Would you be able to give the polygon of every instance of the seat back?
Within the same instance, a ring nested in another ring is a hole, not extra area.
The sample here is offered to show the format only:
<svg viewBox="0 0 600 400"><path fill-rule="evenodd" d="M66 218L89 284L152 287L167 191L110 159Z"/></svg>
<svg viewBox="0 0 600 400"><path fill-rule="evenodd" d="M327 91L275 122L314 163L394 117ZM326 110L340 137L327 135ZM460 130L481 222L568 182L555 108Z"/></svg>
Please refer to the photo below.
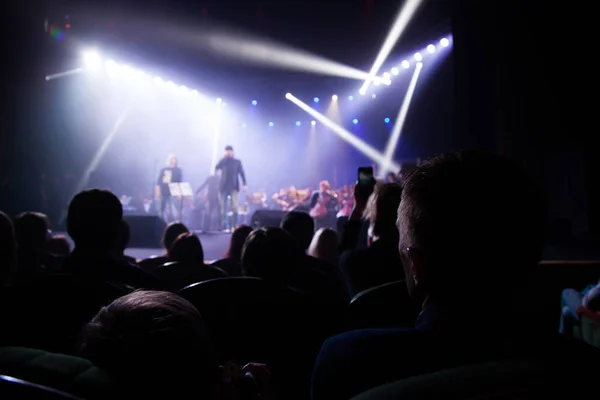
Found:
<svg viewBox="0 0 600 400"><path fill-rule="evenodd" d="M189 264L175 261L165 263L159 267L154 272L154 274L163 280L168 286L178 290L190 285L208 280L227 277L227 273L219 268L203 264L199 265L195 264Z"/></svg>
<svg viewBox="0 0 600 400"><path fill-rule="evenodd" d="M141 260L138 264L141 268L145 270L145 271L152 272L165 263L168 262L168 258L165 256L155 256Z"/></svg>
<svg viewBox="0 0 600 400"><path fill-rule="evenodd" d="M311 369L322 341L315 333L319 326L319 322L311 317L311 309L307 298L301 293L291 289L274 285L259 278L247 277L229 277L197 283L183 289L178 293L197 307L207 325L221 362L235 361L241 364L251 361L267 363L272 369L273 375L282 385L281 390L288 390L292 392L281 393L282 398L294 399L294 392L304 399L308 396Z"/></svg>
<svg viewBox="0 0 600 400"><path fill-rule="evenodd" d="M270 354L270 348L283 338L294 324L294 312L300 312L305 300L304 296L290 289L272 285L259 278L247 277L229 277L196 283L181 290L179 294L197 307L208 326L214 343L224 360L237 359L258 361L265 354Z"/></svg>
<svg viewBox="0 0 600 400"><path fill-rule="evenodd" d="M418 309L409 296L407 287L405 281L394 281L370 288L359 293L351 300L348 309L350 329L398 327L405 327L414 325L415 320L418 314Z"/></svg>
<svg viewBox="0 0 600 400"><path fill-rule="evenodd" d="M36 349L13 347L0 347L0 375L10 376L34 384L49 388L78 397L88 399L100 399L113 398L117 392L113 381L107 372L95 366L88 360L77 357L52 353ZM19 398L39 398L36 396L22 396ZM2 395L0 389L0 399L9 398Z"/></svg>
<svg viewBox="0 0 600 400"><path fill-rule="evenodd" d="M583 377L567 365L560 365L560 361L553 363L544 362L536 360L512 360L459 367L404 379L375 388L356 396L351 400L355 400L438 399L470 400L481 399L533 399L555 397L560 394L570 398L576 398L570 395L582 388L586 388L585 380L580 381L577 377Z"/></svg>
<svg viewBox="0 0 600 400"><path fill-rule="evenodd" d="M78 398L71 395L58 391L54 389L38 385L15 378L3 375L0 375L0 398L8 400L17 399L23 399L28 398L44 400L74 400Z"/></svg>
<svg viewBox="0 0 600 400"><path fill-rule="evenodd" d="M241 276L241 264L232 260L227 258L223 258L215 261L210 264L210 266L215 267L221 269L226 272L230 276Z"/></svg>

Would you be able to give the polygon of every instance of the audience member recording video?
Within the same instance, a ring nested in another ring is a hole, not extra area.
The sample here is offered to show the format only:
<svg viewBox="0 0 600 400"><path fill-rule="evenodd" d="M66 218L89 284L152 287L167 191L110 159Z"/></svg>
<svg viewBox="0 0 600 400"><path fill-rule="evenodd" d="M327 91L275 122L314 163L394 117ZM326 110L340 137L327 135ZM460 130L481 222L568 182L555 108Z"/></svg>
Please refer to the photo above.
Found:
<svg viewBox="0 0 600 400"><path fill-rule="evenodd" d="M600 327L598 285L563 291L562 336L545 321L548 314L558 318L559 307L547 314L551 299L537 283L544 232L543 200L537 186L520 167L501 157L480 151L463 151L434 156L401 177L378 182L371 178L353 188L352 209L339 230L318 226L307 211L289 210L279 226L252 227L244 225L234 228L222 260L207 260L202 237L179 221L168 224L163 233L164 254L141 260L127 256L132 228L124 221L122 204L111 191L95 189L78 192L68 206L66 222L73 249L65 236L53 235L46 215L33 211L12 218L0 212L0 375L76 398L111 398L115 397L225 399L362 399L413 398L419 393L434 397L433 389L474 397L501 394L508 398L566 390L590 375L585 366L599 344L592 327Z"/></svg>

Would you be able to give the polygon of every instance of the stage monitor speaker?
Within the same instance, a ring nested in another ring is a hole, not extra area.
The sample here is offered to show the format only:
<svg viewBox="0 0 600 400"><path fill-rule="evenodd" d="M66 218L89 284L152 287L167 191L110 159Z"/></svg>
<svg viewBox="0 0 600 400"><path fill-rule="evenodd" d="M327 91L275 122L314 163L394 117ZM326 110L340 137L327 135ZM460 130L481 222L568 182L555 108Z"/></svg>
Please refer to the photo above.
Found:
<svg viewBox="0 0 600 400"><path fill-rule="evenodd" d="M126 215L122 218L130 225L130 238L129 247L144 248L158 248L162 247L161 241L163 233L166 227L166 223L162 219L155 215Z"/></svg>
<svg viewBox="0 0 600 400"><path fill-rule="evenodd" d="M263 227L279 227L286 213L285 211L275 210L256 210L252 216L250 222L251 227L255 229Z"/></svg>

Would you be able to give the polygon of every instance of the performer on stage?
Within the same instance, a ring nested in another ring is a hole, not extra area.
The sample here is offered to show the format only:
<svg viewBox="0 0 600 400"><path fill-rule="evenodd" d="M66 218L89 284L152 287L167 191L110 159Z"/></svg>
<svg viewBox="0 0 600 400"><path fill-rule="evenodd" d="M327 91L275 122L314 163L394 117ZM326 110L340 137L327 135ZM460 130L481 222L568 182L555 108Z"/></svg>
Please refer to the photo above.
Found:
<svg viewBox="0 0 600 400"><path fill-rule="evenodd" d="M324 227L328 227L335 228L336 224L336 216L338 209L337 200L337 196L327 181L321 181L319 185L319 190L314 192L311 197L310 205L311 209L309 213L315 220L317 229Z"/></svg>
<svg viewBox="0 0 600 400"><path fill-rule="evenodd" d="M196 192L196 195L206 188L207 190L206 197L207 205L204 216L204 230L208 231L212 228L213 215L217 215L218 223L217 229L221 229L221 221L220 219L221 215L219 194L220 190L220 183L222 171L220 170L216 170L214 175L209 176L199 188Z"/></svg>
<svg viewBox="0 0 600 400"><path fill-rule="evenodd" d="M180 208L178 202L182 201L181 197L174 199L170 192L169 184L182 182L182 171L178 166L178 158L172 154L167 158L167 167L162 168L158 177L155 189L155 195L158 205L159 216L169 222L177 220L173 214L173 207L179 212ZM181 218L180 214L177 218Z"/></svg>
<svg viewBox="0 0 600 400"><path fill-rule="evenodd" d="M222 171L220 183L220 197L221 221L226 224L226 217L227 213L226 206L229 195L231 199L231 209L233 216L233 224L232 228L237 225L238 209L239 177L241 177L243 185L241 190L246 191L246 177L240 160L233 157L233 147L229 145L225 147L225 157L217 164L216 169Z"/></svg>

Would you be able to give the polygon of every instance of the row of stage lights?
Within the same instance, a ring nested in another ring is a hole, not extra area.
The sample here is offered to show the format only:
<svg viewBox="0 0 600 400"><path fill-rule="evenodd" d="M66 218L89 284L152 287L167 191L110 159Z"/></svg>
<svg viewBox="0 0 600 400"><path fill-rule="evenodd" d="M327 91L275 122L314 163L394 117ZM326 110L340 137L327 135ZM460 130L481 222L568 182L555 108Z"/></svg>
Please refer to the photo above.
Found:
<svg viewBox="0 0 600 400"><path fill-rule="evenodd" d="M140 70L135 70L126 65L119 66L115 61L109 60L103 61L100 55L94 51L88 51L83 54L84 66L84 70L89 71L96 71L101 68L103 63L109 75L113 74L118 70L124 76L134 76L142 78L148 75ZM406 70L411 67L411 63L407 60L403 60L399 65L392 67L389 71L382 74L384 85L389 86L392 82L392 76L398 76L402 70ZM197 97L200 93L194 89L190 89L184 85L178 86L172 81L165 81L161 77L157 76L152 79L156 84L163 85L169 88L175 89L178 87L180 91L193 97ZM430 54L434 54L437 49L435 45L431 44L425 48L424 52ZM413 55L414 62L419 63L423 61L423 56L422 52L418 52ZM438 42L442 48L446 48L451 44L448 38L443 38ZM215 103L220 106L226 106L226 103L220 98L216 98ZM359 96L366 96L366 89L360 89ZM258 101L254 99L250 102L252 106L258 106ZM347 95L347 101L353 101L355 97L352 95ZM314 96L313 103L320 103L320 98ZM339 97L336 94L332 95L332 101L337 101ZM380 80L373 81L373 85L380 86ZM391 122L390 118L386 117L384 121L387 125ZM274 127L275 123L271 121L267 123L269 127ZM302 121L296 121L295 125L299 127L302 125ZM356 126L359 121L355 118L351 122ZM374 100L377 94L373 93L370 95ZM316 126L316 120L311 121L312 126ZM244 122L241 127L246 128L247 126Z"/></svg>

